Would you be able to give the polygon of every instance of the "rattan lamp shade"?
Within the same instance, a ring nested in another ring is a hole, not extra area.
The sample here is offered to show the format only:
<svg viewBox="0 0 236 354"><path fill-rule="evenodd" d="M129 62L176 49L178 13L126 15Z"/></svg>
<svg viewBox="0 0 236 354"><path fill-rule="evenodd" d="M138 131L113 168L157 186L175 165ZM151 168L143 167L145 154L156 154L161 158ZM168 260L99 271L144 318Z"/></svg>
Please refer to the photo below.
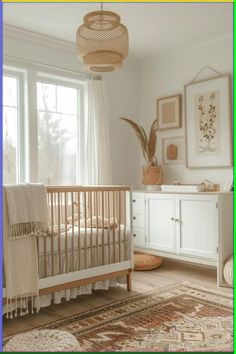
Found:
<svg viewBox="0 0 236 354"><path fill-rule="evenodd" d="M84 24L79 27L77 31L77 49L79 57L84 63L85 67L90 71L95 72L107 72L112 71L118 68L122 65L122 61L128 56L128 32L126 27L120 23L120 16L113 12L101 10L89 13L84 18Z"/></svg>

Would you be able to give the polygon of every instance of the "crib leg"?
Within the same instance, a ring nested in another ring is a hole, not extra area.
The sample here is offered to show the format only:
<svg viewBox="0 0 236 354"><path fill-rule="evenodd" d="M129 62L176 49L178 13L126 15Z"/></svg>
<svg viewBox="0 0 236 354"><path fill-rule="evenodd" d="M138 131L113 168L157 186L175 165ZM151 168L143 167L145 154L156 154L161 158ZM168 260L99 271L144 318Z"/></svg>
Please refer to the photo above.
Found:
<svg viewBox="0 0 236 354"><path fill-rule="evenodd" d="M127 291L131 291L132 289L132 277L131 270L127 275Z"/></svg>

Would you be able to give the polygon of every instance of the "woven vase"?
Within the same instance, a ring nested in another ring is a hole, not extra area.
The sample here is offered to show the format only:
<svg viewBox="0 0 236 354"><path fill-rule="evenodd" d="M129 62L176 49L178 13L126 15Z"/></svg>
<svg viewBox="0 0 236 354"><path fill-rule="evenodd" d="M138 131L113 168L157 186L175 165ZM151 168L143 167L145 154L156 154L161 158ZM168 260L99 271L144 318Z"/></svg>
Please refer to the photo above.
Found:
<svg viewBox="0 0 236 354"><path fill-rule="evenodd" d="M162 167L160 166L147 166L142 168L142 183L146 185L158 185L162 183Z"/></svg>

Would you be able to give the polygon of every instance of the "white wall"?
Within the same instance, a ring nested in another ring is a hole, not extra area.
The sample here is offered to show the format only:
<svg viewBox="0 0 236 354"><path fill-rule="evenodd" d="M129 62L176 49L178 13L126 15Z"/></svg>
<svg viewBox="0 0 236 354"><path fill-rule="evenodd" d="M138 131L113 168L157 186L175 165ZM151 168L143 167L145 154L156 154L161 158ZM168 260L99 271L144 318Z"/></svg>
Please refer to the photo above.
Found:
<svg viewBox="0 0 236 354"><path fill-rule="evenodd" d="M156 99L162 97L180 93L184 95L184 85L190 82L201 69L203 66L209 66L222 73L227 74L232 74L233 70L233 52L232 37L229 36L197 46L183 49L176 52L169 52L156 59L143 62L140 71L140 120L145 127L149 130L151 122L156 118ZM208 179L215 183L220 183L222 187L232 172L232 168L202 169L187 169L184 164L168 166L164 165L164 182L169 183L177 180L183 183L199 183L204 179ZM184 127L184 110L182 116L183 127L179 129L162 131L158 132L158 140L157 153L159 161L162 163L162 154L161 141L163 137L184 136L185 132ZM205 70L198 79L203 79L211 77L215 75L212 71ZM184 101L183 95L181 100Z"/></svg>
<svg viewBox="0 0 236 354"><path fill-rule="evenodd" d="M110 128L111 150L112 162L113 184L126 184L137 188L139 181L139 152L132 132L118 118L122 116L129 116L135 119L139 120L138 92L137 92L139 76L138 66L136 62L130 61L123 65L119 71L103 75L107 88L110 107ZM84 71L81 63L77 58L75 51L73 47L58 41L52 41L42 36L34 35L29 35L26 31L16 30L9 28L5 28L4 35L4 55L24 59L75 71Z"/></svg>

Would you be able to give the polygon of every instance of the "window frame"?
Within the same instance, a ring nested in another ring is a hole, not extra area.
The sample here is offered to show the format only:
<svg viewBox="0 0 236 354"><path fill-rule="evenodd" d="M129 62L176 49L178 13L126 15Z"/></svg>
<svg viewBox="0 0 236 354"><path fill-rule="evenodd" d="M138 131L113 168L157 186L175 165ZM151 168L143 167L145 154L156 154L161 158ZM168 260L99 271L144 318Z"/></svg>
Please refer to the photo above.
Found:
<svg viewBox="0 0 236 354"><path fill-rule="evenodd" d="M26 72L18 68L6 66L4 64L3 69L3 77L12 77L17 79L17 114L18 112L17 119L17 134L16 169L16 183L24 183L26 175L25 162L26 158L25 153L25 119L26 115L25 96L26 92L25 88L26 78ZM4 86L3 89L4 91ZM4 108L4 103L3 106Z"/></svg>

